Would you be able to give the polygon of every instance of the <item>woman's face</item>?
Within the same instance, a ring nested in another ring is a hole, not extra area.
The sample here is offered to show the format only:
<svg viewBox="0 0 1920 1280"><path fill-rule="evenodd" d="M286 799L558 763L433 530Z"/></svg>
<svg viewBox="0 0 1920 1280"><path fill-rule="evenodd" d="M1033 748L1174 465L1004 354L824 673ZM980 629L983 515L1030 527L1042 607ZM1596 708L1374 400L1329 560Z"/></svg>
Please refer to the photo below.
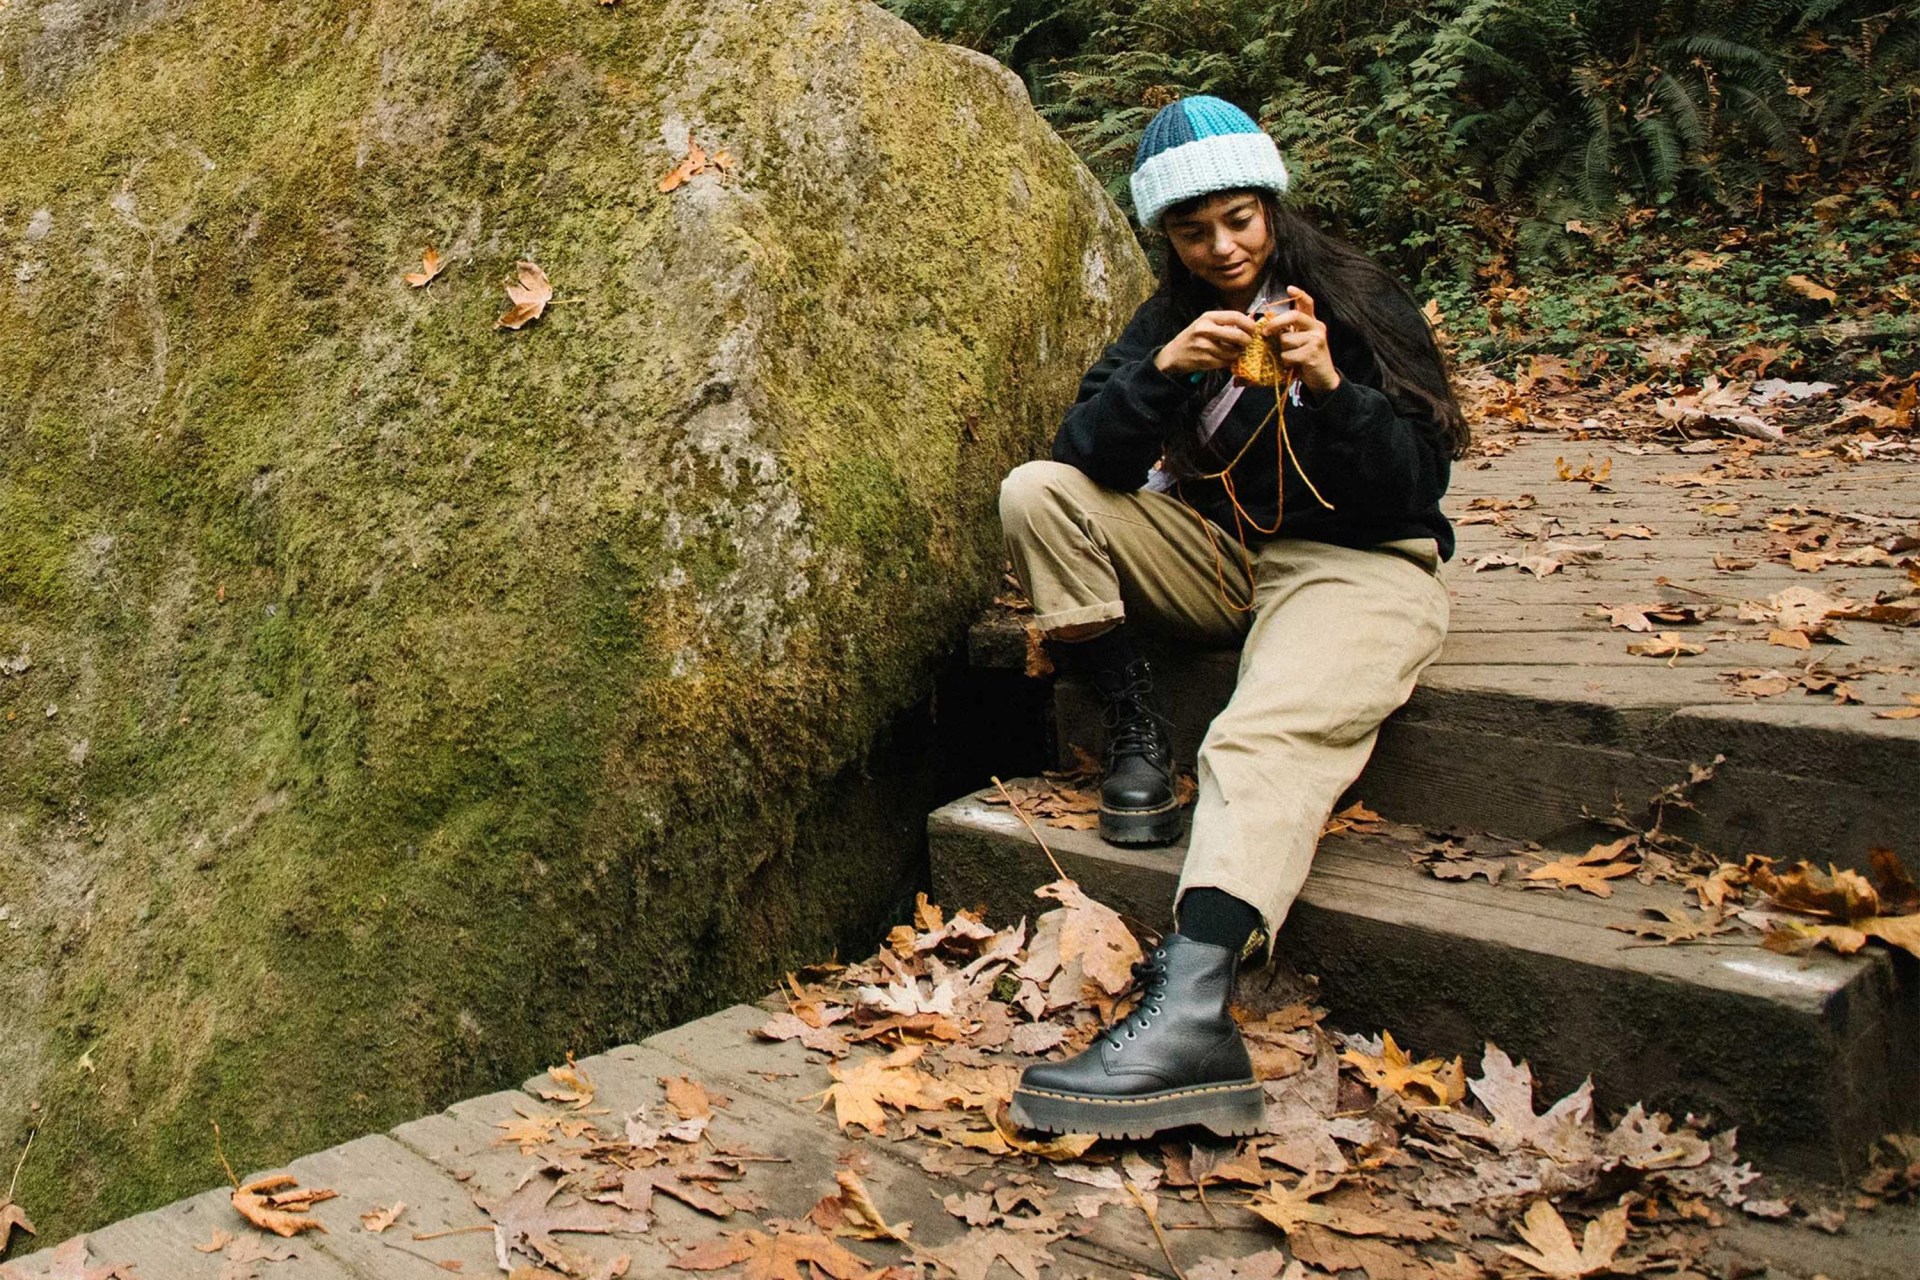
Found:
<svg viewBox="0 0 1920 1280"><path fill-rule="evenodd" d="M1179 259L1193 275L1214 287L1229 301L1252 299L1271 248L1266 216L1259 197L1251 193L1229 193L1211 197L1192 210L1167 215L1162 224Z"/></svg>

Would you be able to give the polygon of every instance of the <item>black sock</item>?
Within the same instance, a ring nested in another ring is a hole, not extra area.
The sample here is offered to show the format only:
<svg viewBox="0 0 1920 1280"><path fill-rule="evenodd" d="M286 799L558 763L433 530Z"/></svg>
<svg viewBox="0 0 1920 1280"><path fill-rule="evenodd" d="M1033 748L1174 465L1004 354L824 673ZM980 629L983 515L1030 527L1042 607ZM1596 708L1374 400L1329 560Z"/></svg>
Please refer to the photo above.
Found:
<svg viewBox="0 0 1920 1280"><path fill-rule="evenodd" d="M1177 912L1179 933L1197 941L1223 946L1238 952L1261 924L1260 914L1252 905L1224 891L1210 887L1198 887L1188 891L1181 897Z"/></svg>

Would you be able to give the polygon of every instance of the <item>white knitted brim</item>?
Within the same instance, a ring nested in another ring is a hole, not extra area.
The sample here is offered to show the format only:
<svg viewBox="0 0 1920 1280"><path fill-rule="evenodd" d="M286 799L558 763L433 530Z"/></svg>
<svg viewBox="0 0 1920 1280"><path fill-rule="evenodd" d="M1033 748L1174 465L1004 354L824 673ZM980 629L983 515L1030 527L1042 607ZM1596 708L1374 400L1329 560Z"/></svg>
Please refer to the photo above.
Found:
<svg viewBox="0 0 1920 1280"><path fill-rule="evenodd" d="M1133 172L1130 183L1136 212L1142 226L1153 229L1169 207L1192 198L1224 190L1255 188L1286 192L1290 177L1274 141L1264 132L1217 135L1192 141L1159 153Z"/></svg>

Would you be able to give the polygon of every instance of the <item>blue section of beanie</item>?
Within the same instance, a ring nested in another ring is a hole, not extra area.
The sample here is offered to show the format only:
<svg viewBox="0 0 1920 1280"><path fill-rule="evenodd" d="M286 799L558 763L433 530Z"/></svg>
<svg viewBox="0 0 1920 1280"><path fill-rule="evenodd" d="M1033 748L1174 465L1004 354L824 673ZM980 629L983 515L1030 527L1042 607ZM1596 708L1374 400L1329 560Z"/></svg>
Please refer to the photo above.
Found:
<svg viewBox="0 0 1920 1280"><path fill-rule="evenodd" d="M1259 133L1260 129L1256 122L1241 109L1216 97L1202 95L1187 98L1180 103L1195 138L1206 138L1238 133Z"/></svg>
<svg viewBox="0 0 1920 1280"><path fill-rule="evenodd" d="M1151 120L1143 133L1133 166L1137 170L1145 160L1162 152L1195 140L1195 134L1182 101L1177 101L1162 108Z"/></svg>

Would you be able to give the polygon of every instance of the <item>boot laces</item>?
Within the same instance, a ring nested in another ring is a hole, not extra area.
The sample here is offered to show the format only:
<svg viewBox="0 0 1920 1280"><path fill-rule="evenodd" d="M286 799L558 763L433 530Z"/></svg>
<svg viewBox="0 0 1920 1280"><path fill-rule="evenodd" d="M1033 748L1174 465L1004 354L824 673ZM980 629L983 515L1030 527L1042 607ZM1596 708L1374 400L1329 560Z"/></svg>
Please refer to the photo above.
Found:
<svg viewBox="0 0 1920 1280"><path fill-rule="evenodd" d="M1113 1027L1108 1034L1108 1044L1117 1052L1124 1048L1124 1042L1135 1038L1150 1025L1153 1018L1162 1012L1160 1001L1164 994L1168 977L1164 948L1158 948L1132 966L1132 976L1141 993L1139 1002L1127 1019Z"/></svg>
<svg viewBox="0 0 1920 1280"><path fill-rule="evenodd" d="M1103 711L1109 761L1123 755L1144 755L1157 760L1166 750L1166 718L1154 709L1150 701L1152 691L1151 680L1143 674L1131 673L1128 684L1108 697Z"/></svg>

